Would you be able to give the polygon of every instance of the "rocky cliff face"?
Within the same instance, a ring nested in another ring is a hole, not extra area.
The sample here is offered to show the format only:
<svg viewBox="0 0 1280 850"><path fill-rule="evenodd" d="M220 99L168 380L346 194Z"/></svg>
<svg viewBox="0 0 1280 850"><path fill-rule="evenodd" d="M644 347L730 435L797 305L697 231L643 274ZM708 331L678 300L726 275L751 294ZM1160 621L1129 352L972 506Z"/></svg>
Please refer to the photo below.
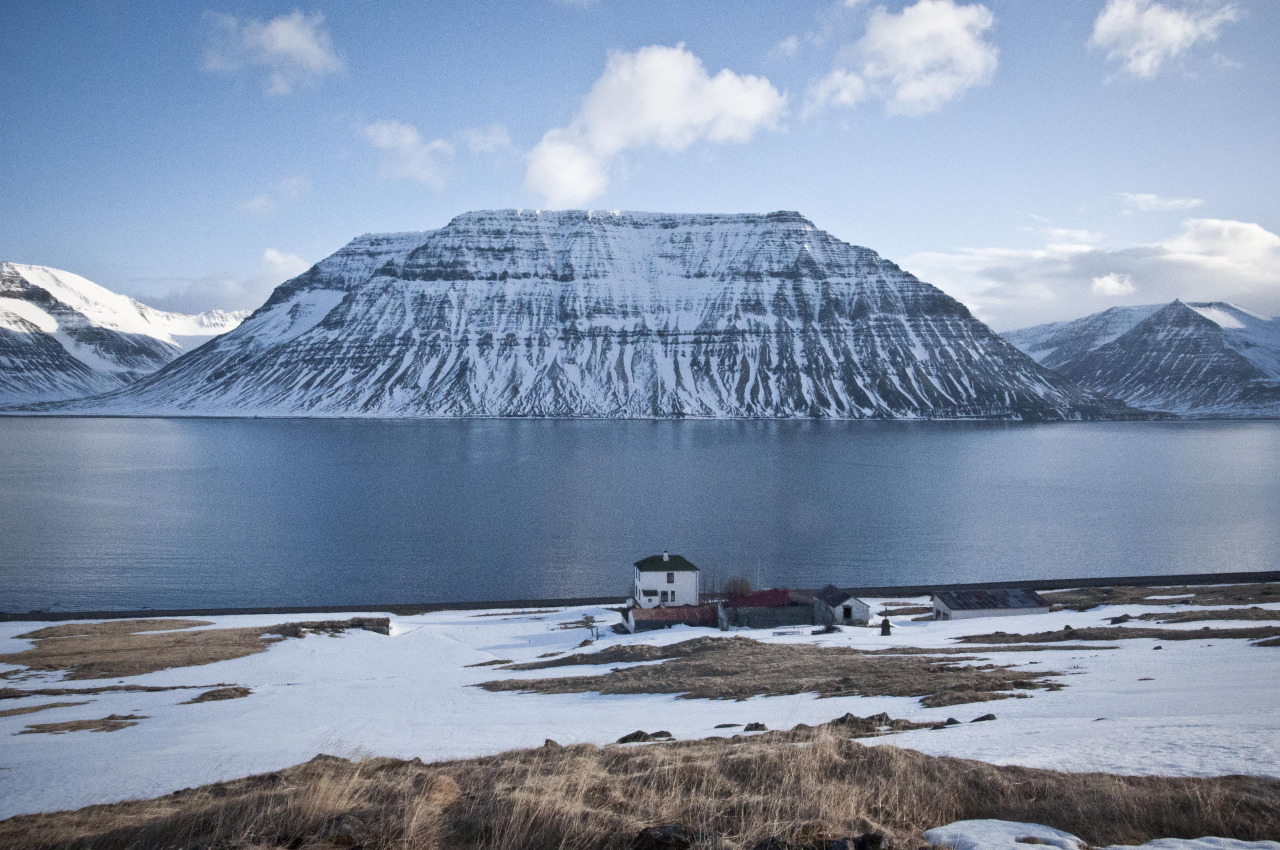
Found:
<svg viewBox="0 0 1280 850"><path fill-rule="evenodd" d="M509 210L463 214L438 231L360 237L301 276L280 286L263 306L235 330L122 391L75 406L83 410L177 414L632 417L950 417L1061 418L1114 414L1121 406L1081 389L1035 363L971 316L963 305L870 251L837 240L794 212L762 215L687 215Z"/></svg>
<svg viewBox="0 0 1280 850"><path fill-rule="evenodd" d="M52 268L0 262L0 406L85 396L116 389L158 369L185 351L235 326L247 313L211 312L193 316L159 311L99 286L77 275Z"/></svg>
<svg viewBox="0 0 1280 850"><path fill-rule="evenodd" d="M1040 362L1098 392L1120 398L1132 406L1190 416L1259 417L1280 416L1280 320L1260 316L1223 302L1185 303L1175 300L1172 304L1113 309L1072 322L1044 325L1008 333L1006 337Z"/></svg>

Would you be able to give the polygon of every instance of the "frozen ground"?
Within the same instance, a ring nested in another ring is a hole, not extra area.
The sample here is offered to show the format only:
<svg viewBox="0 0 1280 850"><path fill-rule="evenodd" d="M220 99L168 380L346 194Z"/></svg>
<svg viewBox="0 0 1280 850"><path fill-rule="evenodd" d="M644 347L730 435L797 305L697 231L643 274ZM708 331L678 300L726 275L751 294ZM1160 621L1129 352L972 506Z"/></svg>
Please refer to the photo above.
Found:
<svg viewBox="0 0 1280 850"><path fill-rule="evenodd" d="M773 730L826 721L848 712L921 720L959 719L965 723L938 731L916 731L874 741L1002 764L1131 774L1280 776L1280 650L1224 639L1177 641L1126 640L1081 651L1007 652L975 650L984 660L1062 672L1066 689L1015 699L928 709L912 698L882 697L818 699L811 695L754 698L743 702L687 700L668 695L635 695L491 693L471 686L490 679L599 673L604 667L575 667L520 673L466 665L496 659L531 661L544 653L572 651L589 633L558 626L588 613L610 624L619 618L604 608L573 608L547 614L500 617L460 611L392 618L391 637L362 631L281 641L262 654L203 666L168 670L123 680L70 682L70 688L112 684L183 685L241 684L253 690L249 698L180 706L197 691L101 694L89 704L0 719L0 817L157 795L178 789L283 768L323 752L347 756L369 754L433 760L468 757L555 741L608 743L635 729L671 731L678 739L724 734L715 724L762 722ZM877 629L853 629L816 638L800 627L780 636L768 630L729 632L772 642L806 642L864 648L952 646L955 636L1000 630L1021 633L1099 625L1116 614L1185 610L1185 606L1110 606L1089 611L944 622L897 621L892 637L881 637ZM105 717L111 714L148 716L133 727L109 733L17 734L29 724ZM623 643L671 643L718 630L681 628L632 636L604 633L593 649ZM14 637L42 624L0 622L0 653L20 651L30 644ZM209 617L216 627L264 625L303 619L284 615ZM23 688L47 687L61 678L52 674L9 683ZM0 709L75 698L43 697L0 702ZM1260 624L1211 621L1162 628L1255 626ZM999 719L971 725L966 722L989 711Z"/></svg>

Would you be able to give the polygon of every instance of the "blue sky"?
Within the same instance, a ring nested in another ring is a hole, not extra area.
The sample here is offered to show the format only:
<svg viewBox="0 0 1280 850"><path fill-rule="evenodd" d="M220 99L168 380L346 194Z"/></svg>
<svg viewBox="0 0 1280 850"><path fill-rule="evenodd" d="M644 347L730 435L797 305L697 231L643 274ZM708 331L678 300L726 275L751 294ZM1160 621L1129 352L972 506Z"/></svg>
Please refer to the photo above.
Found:
<svg viewBox="0 0 1280 850"><path fill-rule="evenodd" d="M278 284L362 232L435 229L465 210L506 207L584 207L688 212L798 210L837 237L872 248L960 298L997 329L1077 316L1116 304L1223 299L1269 315L1280 313L1280 4L1271 0L1163 0L811 2L337 3L62 3L6 1L0 8L7 49L0 71L0 259L64 268L157 306L187 310L255 307Z"/></svg>

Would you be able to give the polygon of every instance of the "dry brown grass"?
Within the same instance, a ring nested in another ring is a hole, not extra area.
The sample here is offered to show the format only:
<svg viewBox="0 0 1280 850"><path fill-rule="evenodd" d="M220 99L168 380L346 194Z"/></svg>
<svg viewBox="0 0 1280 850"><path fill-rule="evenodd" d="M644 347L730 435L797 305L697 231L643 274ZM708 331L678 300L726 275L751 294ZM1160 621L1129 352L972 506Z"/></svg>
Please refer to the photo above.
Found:
<svg viewBox="0 0 1280 850"><path fill-rule="evenodd" d="M933 610L931 606L909 605L897 607L885 607L880 612L880 616L885 617L915 617L920 615L931 614Z"/></svg>
<svg viewBox="0 0 1280 850"><path fill-rule="evenodd" d="M888 746L866 747L829 727L804 733L768 733L755 737L630 746L543 747L479 759L432 764L383 758L355 763L328 756L276 773L183 791L160 798L0 821L0 847L39 850L50 848L254 848L315 847L327 820L346 814L363 822L365 848L455 848L623 850L642 827L675 822L702 836L698 847L735 850L772 836L790 839L856 834L878 827L907 847L918 846L924 829L961 819L995 818L1042 823L1077 834L1092 844L1137 843L1159 837L1219 836L1250 840L1280 837L1280 782L1247 776L1198 779L1061 773L932 756Z"/></svg>
<svg viewBox="0 0 1280 850"><path fill-rule="evenodd" d="M120 715L112 714L105 718L69 721L57 723L29 725L16 734L61 734L78 731L105 732L115 731L137 725L137 721L149 718L143 715Z"/></svg>
<svg viewBox="0 0 1280 850"><path fill-rule="evenodd" d="M262 627L185 631L206 622L190 620L124 620L50 627L17 636L35 641L35 647L21 652L0 655L0 662L22 666L31 671L64 671L68 680L129 677L171 668L203 665L264 652L274 642L313 633L335 634L347 628L360 628L387 634L390 622L385 618L354 618L346 621L320 621L294 622Z"/></svg>
<svg viewBox="0 0 1280 850"><path fill-rule="evenodd" d="M188 689L196 689L227 686L225 682L215 685L149 686L131 685L120 685L80 688L0 688L0 700L16 699L39 696L95 695L116 692L158 692Z"/></svg>
<svg viewBox="0 0 1280 850"><path fill-rule="evenodd" d="M510 618L533 615L540 615L556 613L560 613L561 609L530 609L526 610L496 611L470 615L473 617L493 617Z"/></svg>
<svg viewBox="0 0 1280 850"><path fill-rule="evenodd" d="M1167 624L1213 620L1258 621L1280 621L1280 610L1252 607L1246 608L1211 609L1207 610L1186 610L1169 613L1145 613L1133 618Z"/></svg>
<svg viewBox="0 0 1280 850"><path fill-rule="evenodd" d="M23 715L60 707L69 707L87 704L90 701L81 701L79 702L58 702L48 703L32 706L27 706L4 710L0 710L0 718Z"/></svg>
<svg viewBox="0 0 1280 850"><path fill-rule="evenodd" d="M521 691L542 693L679 694L686 698L727 699L743 700L753 696L815 693L825 697L859 695L920 697L926 707L1008 698L1013 690L1056 689L1063 686L1047 677L1060 675L1049 671L1032 673L990 664L960 665L964 657L945 659L911 655L891 656L868 653L844 647L766 644L740 637L712 638L703 637L666 646L630 645L616 646L597 653L572 655L545 662L514 665L507 669L526 670L575 665L662 660L661 664L614 669L606 674L557 678L490 681L479 686L491 691Z"/></svg>
<svg viewBox="0 0 1280 850"><path fill-rule="evenodd" d="M1187 604L1192 605L1253 605L1270 602L1280 602L1280 584L1269 583L1205 586L1123 587L1083 588L1059 591L1041 592L1041 596L1055 607L1083 611L1102 605L1138 604L1153 605ZM1178 600L1151 598L1160 596L1179 596Z"/></svg>
<svg viewBox="0 0 1280 850"><path fill-rule="evenodd" d="M1207 627L1200 629L1168 629L1112 626L1074 629L1070 627L1057 631L1028 634L1010 634L1002 632L961 636L955 639L961 643L995 645L1009 643L1049 643L1061 641L1113 641L1125 639L1152 639L1166 641L1176 641L1218 639L1240 639L1258 641L1270 638L1280 637L1280 626L1252 627L1230 629Z"/></svg>
<svg viewBox="0 0 1280 850"><path fill-rule="evenodd" d="M243 698L250 696L252 692L249 688L241 686L232 686L213 689L200 694L192 699L179 703L184 705Z"/></svg>

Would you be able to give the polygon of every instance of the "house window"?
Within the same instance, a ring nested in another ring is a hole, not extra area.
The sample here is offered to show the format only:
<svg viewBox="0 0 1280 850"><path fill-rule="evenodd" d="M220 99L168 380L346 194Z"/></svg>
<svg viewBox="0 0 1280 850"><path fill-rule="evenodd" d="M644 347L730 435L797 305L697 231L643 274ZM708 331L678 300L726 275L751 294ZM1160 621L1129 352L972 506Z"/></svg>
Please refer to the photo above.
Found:
<svg viewBox="0 0 1280 850"><path fill-rule="evenodd" d="M669 584L674 584L675 580L675 576L674 572L668 572L666 575L666 582Z"/></svg>

